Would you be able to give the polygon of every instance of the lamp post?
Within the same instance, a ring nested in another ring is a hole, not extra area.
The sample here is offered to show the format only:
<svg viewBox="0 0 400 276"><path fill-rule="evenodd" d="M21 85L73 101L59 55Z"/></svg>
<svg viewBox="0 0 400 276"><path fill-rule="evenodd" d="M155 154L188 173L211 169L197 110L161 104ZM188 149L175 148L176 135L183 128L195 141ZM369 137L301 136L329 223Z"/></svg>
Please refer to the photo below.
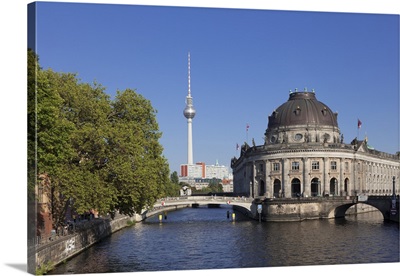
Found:
<svg viewBox="0 0 400 276"><path fill-rule="evenodd" d="M396 197L395 188L395 176L393 176L392 180L393 178L393 185L392 192L393 190L392 196L393 194L393 199L397 198Z"/></svg>
<svg viewBox="0 0 400 276"><path fill-rule="evenodd" d="M393 216L397 215L396 202L395 184L395 176L393 176L393 189L392 200L391 211L391 215L393 215Z"/></svg>

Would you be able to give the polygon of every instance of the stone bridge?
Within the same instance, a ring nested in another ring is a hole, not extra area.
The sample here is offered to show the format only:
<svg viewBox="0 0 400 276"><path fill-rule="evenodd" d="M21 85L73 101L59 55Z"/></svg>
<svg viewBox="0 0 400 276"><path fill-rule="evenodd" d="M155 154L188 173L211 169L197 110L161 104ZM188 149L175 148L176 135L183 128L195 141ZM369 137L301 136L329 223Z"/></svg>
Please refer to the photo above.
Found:
<svg viewBox="0 0 400 276"><path fill-rule="evenodd" d="M348 208L358 203L363 203L374 207L379 210L382 214L385 220L395 221L399 222L399 197L396 197L395 202L393 202L393 196L362 196L356 198L355 202L350 204L346 204L336 207L334 211L334 217L343 217L346 212ZM394 213L393 210L397 210Z"/></svg>
<svg viewBox="0 0 400 276"><path fill-rule="evenodd" d="M228 205L233 206L237 210L246 215L252 217L252 210L254 213L254 206L252 204L254 198L240 197L216 196L186 196L184 197L179 197L167 198L158 200L154 206L151 210L145 211L141 214L143 219L165 212L165 211L176 210L180 208L197 207L203 205L211 206Z"/></svg>
<svg viewBox="0 0 400 276"><path fill-rule="evenodd" d="M256 199L245 197L211 196L188 196L184 197L177 197L158 200L151 210L144 211L141 215L143 220L149 217L168 211L176 210L180 208L195 207L203 205L213 206L226 205L230 205L235 210L253 219L260 219L260 213L262 221L300 221L310 219L324 219L344 217L349 208L359 203L367 204L376 208L382 213L384 220L399 222L399 198L397 195L397 200L395 204L395 208L393 208L392 196L361 196L343 197L339 196L331 197L287 198L278 198Z"/></svg>
<svg viewBox="0 0 400 276"><path fill-rule="evenodd" d="M354 196L352 197L329 197L325 198L319 197L306 198L288 199L266 199L262 201L258 200L258 204L262 205L262 219L265 221L299 221L309 219L334 218L344 217L347 210L351 207L359 203L367 204L376 208L382 213L384 220L399 222L399 198L398 196L395 208L392 208L392 196Z"/></svg>

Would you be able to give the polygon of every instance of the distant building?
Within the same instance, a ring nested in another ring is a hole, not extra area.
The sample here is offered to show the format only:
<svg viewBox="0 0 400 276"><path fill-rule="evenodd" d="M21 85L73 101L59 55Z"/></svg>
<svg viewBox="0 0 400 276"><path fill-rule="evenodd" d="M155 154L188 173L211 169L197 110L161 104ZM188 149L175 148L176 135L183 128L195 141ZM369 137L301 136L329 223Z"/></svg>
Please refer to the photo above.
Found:
<svg viewBox="0 0 400 276"><path fill-rule="evenodd" d="M242 145L239 158L234 157L231 161L231 167L233 171L233 180L234 192L253 197L264 197L268 198L279 197L288 198L300 196L308 197L356 195L362 193L373 195L389 195L399 192L400 163L398 154L391 154L378 151L371 147L366 139L360 141L356 138L349 144L344 143L342 134L339 129L337 119L338 114L333 112L327 105L317 100L314 92L296 92L290 93L288 100L272 112L268 119L268 127L265 133L265 141L263 145L256 146ZM397 184L393 192L393 176Z"/></svg>
<svg viewBox="0 0 400 276"><path fill-rule="evenodd" d="M223 165L219 165L217 160L216 165L206 165L206 170L205 177L208 178L212 178L225 179L229 177L229 168Z"/></svg>
<svg viewBox="0 0 400 276"><path fill-rule="evenodd" d="M233 187L229 187L230 183L232 184L232 181L228 181L229 179L232 180L233 175L229 171L229 167L223 165L219 165L217 160L216 165L207 165L203 162L198 162L195 164L189 165L191 164L181 164L181 173L179 177L179 181L187 183L198 190L200 190L205 187L208 187L210 179L221 179L221 181L225 181L226 189L233 189Z"/></svg>
<svg viewBox="0 0 400 276"><path fill-rule="evenodd" d="M206 176L206 166L204 162L199 162L195 164L185 164L181 165L181 170L180 177L191 178L205 178Z"/></svg>
<svg viewBox="0 0 400 276"><path fill-rule="evenodd" d="M231 174L230 177L223 179L222 178L222 182L223 192L226 193L233 193L234 189L233 191L233 177Z"/></svg>

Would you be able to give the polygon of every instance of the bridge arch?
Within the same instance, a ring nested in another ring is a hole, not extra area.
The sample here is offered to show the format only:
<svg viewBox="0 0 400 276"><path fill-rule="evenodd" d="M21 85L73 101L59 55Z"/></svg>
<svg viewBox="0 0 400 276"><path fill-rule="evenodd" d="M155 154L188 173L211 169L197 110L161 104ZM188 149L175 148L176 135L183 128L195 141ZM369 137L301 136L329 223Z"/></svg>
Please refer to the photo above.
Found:
<svg viewBox="0 0 400 276"><path fill-rule="evenodd" d="M189 197L184 197L167 200L161 200L156 203L151 210L146 210L141 213L142 221L148 218L162 213L168 211L173 211L178 209L185 208L197 207L203 205L213 206L218 205L223 205L230 206L237 210L246 215L251 215L252 211L252 200L248 198L222 197L214 196L187 196Z"/></svg>
<svg viewBox="0 0 400 276"><path fill-rule="evenodd" d="M338 218L345 217L345 215L348 209L353 206L359 204L363 204L371 206L377 209L382 215L384 220L389 220L390 216L390 213L388 209L388 204L390 204L390 197L386 200L379 199L379 197L374 197L365 201L358 201L351 203L338 204L338 205L332 207L328 213L328 218Z"/></svg>

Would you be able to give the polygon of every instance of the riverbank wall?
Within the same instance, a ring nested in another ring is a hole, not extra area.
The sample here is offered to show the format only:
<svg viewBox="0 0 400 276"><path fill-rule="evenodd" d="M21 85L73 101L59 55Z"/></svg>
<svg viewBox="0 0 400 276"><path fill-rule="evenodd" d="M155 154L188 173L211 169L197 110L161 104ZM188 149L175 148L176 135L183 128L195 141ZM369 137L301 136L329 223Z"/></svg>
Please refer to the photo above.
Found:
<svg viewBox="0 0 400 276"><path fill-rule="evenodd" d="M35 252L36 266L37 268L49 265L55 266L78 254L89 247L107 237L113 233L134 223L142 220L140 214L132 217L126 216L122 216L116 219L102 218L93 219L90 223L89 227L74 234L62 237L54 241L37 247Z"/></svg>
<svg viewBox="0 0 400 276"><path fill-rule="evenodd" d="M118 215L118 218L113 219L107 218L96 218L86 223L85 229L70 235L58 237L56 240L40 245L34 248L29 248L28 258L31 256L35 258L36 269L43 267L48 267L51 269L85 250L96 243L116 232L136 222L140 222L153 215L160 213L160 210L153 210L147 213L147 211L140 215L137 214L131 217L127 216ZM161 213L166 214L166 211L172 211L187 207L189 206L170 206L172 207L163 208ZM29 271L30 273L35 274L35 271Z"/></svg>

